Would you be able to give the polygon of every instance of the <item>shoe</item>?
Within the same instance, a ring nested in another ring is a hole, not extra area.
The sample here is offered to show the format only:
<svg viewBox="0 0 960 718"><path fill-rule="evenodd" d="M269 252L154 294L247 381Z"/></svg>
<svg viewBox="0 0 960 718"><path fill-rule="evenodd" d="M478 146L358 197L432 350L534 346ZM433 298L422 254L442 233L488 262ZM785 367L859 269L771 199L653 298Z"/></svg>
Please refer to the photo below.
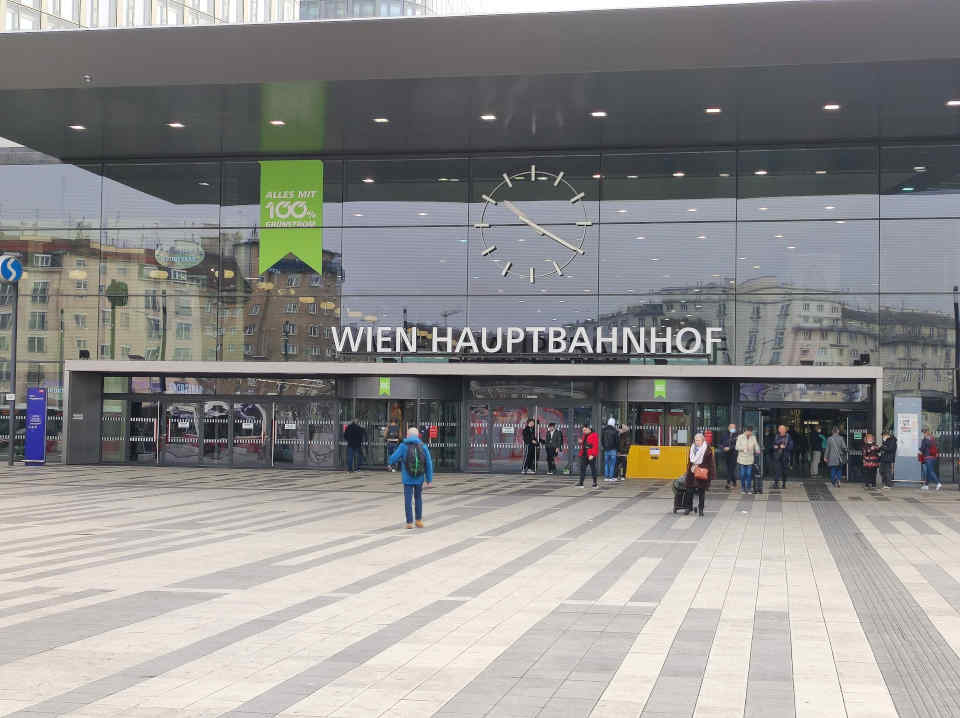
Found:
<svg viewBox="0 0 960 718"><path fill-rule="evenodd" d="M407 525L406 523L406 529L413 529L413 524L408 523Z"/></svg>
<svg viewBox="0 0 960 718"><path fill-rule="evenodd" d="M942 484L940 483L939 482L936 486L936 490L939 491L942 489Z"/></svg>
<svg viewBox="0 0 960 718"><path fill-rule="evenodd" d="M598 488L598 485L595 481L592 486L594 489Z"/></svg>
<svg viewBox="0 0 960 718"><path fill-rule="evenodd" d="M424 524L422 520L417 520L415 523L416 527L419 528L424 528Z"/></svg>
<svg viewBox="0 0 960 718"><path fill-rule="evenodd" d="M577 487L582 489L586 487L584 485L583 483L579 483L578 482Z"/></svg>
<svg viewBox="0 0 960 718"><path fill-rule="evenodd" d="M702 517L704 516L704 512L703 509L699 509L699 516Z"/></svg>
<svg viewBox="0 0 960 718"><path fill-rule="evenodd" d="M929 485L925 485L921 487L922 492L923 491L929 491Z"/></svg>
<svg viewBox="0 0 960 718"><path fill-rule="evenodd" d="M688 515L690 514L692 510L690 509L685 509L684 511L684 515Z"/></svg>

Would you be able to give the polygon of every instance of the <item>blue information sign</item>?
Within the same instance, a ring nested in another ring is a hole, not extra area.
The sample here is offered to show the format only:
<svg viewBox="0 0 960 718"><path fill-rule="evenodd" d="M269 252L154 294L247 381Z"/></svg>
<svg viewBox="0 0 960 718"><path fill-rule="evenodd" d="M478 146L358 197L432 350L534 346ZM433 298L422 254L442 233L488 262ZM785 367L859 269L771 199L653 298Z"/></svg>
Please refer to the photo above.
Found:
<svg viewBox="0 0 960 718"><path fill-rule="evenodd" d="M27 388L26 420L24 456L25 464L41 464L45 463L46 439L46 413L47 403L46 388Z"/></svg>

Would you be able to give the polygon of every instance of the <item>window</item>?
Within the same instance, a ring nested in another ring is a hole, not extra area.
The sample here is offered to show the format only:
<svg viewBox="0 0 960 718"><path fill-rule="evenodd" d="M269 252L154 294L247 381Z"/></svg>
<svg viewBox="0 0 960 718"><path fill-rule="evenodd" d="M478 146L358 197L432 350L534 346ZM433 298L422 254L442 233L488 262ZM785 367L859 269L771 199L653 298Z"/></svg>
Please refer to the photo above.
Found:
<svg viewBox="0 0 960 718"><path fill-rule="evenodd" d="M315 345L310 348L310 354L315 357L323 355L323 347Z"/></svg>
<svg viewBox="0 0 960 718"><path fill-rule="evenodd" d="M310 286L313 287L321 287L323 284L323 280L322 275L316 274L311 275Z"/></svg>
<svg viewBox="0 0 960 718"><path fill-rule="evenodd" d="M105 309L101 311L101 324L105 327L109 327L111 324L111 309Z"/></svg>
<svg viewBox="0 0 960 718"><path fill-rule="evenodd" d="M178 269L172 269L171 272L171 278L173 281L186 282L188 278L187 271Z"/></svg>
<svg viewBox="0 0 960 718"><path fill-rule="evenodd" d="M802 330L801 335L803 339L811 339L812 337L812 331L810 330Z"/></svg>
<svg viewBox="0 0 960 718"><path fill-rule="evenodd" d="M825 304L817 304L816 311L819 313L823 313L825 308Z"/></svg>
<svg viewBox="0 0 960 718"><path fill-rule="evenodd" d="M296 336L297 332L297 325L290 323L286 323L282 328L283 333L284 333L288 336Z"/></svg>
<svg viewBox="0 0 960 718"><path fill-rule="evenodd" d="M99 353L101 358L110 358L110 344L101 344Z"/></svg>
<svg viewBox="0 0 960 718"><path fill-rule="evenodd" d="M38 280L33 282L31 293L31 301L35 304L47 304L49 297L49 280Z"/></svg>
<svg viewBox="0 0 960 718"><path fill-rule="evenodd" d="M260 314L261 304L254 304L250 306L249 312L248 312L250 316L256 316Z"/></svg>
<svg viewBox="0 0 960 718"><path fill-rule="evenodd" d="M783 348L784 336L784 331L778 331L775 336L774 345L775 348Z"/></svg>
<svg viewBox="0 0 960 718"><path fill-rule="evenodd" d="M75 290L88 291L88 279L79 279L75 281Z"/></svg>
<svg viewBox="0 0 960 718"><path fill-rule="evenodd" d="M253 335L255 333L256 325L250 324L252 325L246 325L244 328L244 334L250 336L248 335Z"/></svg>
<svg viewBox="0 0 960 718"><path fill-rule="evenodd" d="M87 266L87 262L85 258L77 258L75 261L75 266L78 267L85 267Z"/></svg>
<svg viewBox="0 0 960 718"><path fill-rule="evenodd" d="M299 303L287 303L284 308L284 313L290 314L294 314L298 313L299 309Z"/></svg>
<svg viewBox="0 0 960 718"><path fill-rule="evenodd" d="M74 314L73 316L74 324L75 328L80 329L87 329L87 314Z"/></svg>
<svg viewBox="0 0 960 718"><path fill-rule="evenodd" d="M174 354L174 359L180 361L188 361L192 360L192 350L188 348L176 348Z"/></svg>
<svg viewBox="0 0 960 718"><path fill-rule="evenodd" d="M310 314L317 314L318 310L318 306L316 302L311 302L306 304L307 312Z"/></svg>
<svg viewBox="0 0 960 718"><path fill-rule="evenodd" d="M176 326L176 339L190 339L192 334L192 325L188 323L184 323L178 322Z"/></svg>
<svg viewBox="0 0 960 718"><path fill-rule="evenodd" d="M132 353L132 349L131 345L124 344L119 346L118 352L118 356L123 357L129 357Z"/></svg>
<svg viewBox="0 0 960 718"><path fill-rule="evenodd" d="M192 316L192 307L189 300L182 298L176 298L175 313L178 316Z"/></svg>
<svg viewBox="0 0 960 718"><path fill-rule="evenodd" d="M144 309L150 311L159 311L160 306L158 290L148 290L147 291L144 297Z"/></svg>
<svg viewBox="0 0 960 718"><path fill-rule="evenodd" d="M28 339L28 352L33 353L44 353L46 350L46 342L45 337L39 336L30 336Z"/></svg>
<svg viewBox="0 0 960 718"><path fill-rule="evenodd" d="M803 303L802 308L803 311L808 312L810 311L810 303Z"/></svg>
<svg viewBox="0 0 960 718"><path fill-rule="evenodd" d="M284 354L294 354L298 353L298 348L297 344L293 343L288 343L284 350Z"/></svg>
<svg viewBox="0 0 960 718"><path fill-rule="evenodd" d="M76 344L77 350L84 350L88 349L88 339L76 338Z"/></svg>
<svg viewBox="0 0 960 718"><path fill-rule="evenodd" d="M771 359L771 363L776 364L780 363L781 359L781 352L779 351L774 351L772 354Z"/></svg>
<svg viewBox="0 0 960 718"><path fill-rule="evenodd" d="M249 355L253 354L254 350L254 348L252 344L244 344L244 353L245 355Z"/></svg>
<svg viewBox="0 0 960 718"><path fill-rule="evenodd" d="M12 303L14 291L16 287L11 283L0 284L0 305L8 305Z"/></svg>
<svg viewBox="0 0 960 718"><path fill-rule="evenodd" d="M46 254L35 254L32 258L32 265L35 267L50 267L52 264L52 255Z"/></svg>
<svg viewBox="0 0 960 718"><path fill-rule="evenodd" d="M147 337L151 339L159 339L161 336L161 323L159 319L153 318L146 318L146 327Z"/></svg>
<svg viewBox="0 0 960 718"><path fill-rule="evenodd" d="M321 329L320 325L309 325L309 336L314 337L319 337L321 334Z"/></svg>
<svg viewBox="0 0 960 718"><path fill-rule="evenodd" d="M301 277L298 275L289 275L287 278L287 288L295 288L300 287L301 281Z"/></svg>
<svg viewBox="0 0 960 718"><path fill-rule="evenodd" d="M47 330L47 312L30 312L29 329L33 331L43 331Z"/></svg>

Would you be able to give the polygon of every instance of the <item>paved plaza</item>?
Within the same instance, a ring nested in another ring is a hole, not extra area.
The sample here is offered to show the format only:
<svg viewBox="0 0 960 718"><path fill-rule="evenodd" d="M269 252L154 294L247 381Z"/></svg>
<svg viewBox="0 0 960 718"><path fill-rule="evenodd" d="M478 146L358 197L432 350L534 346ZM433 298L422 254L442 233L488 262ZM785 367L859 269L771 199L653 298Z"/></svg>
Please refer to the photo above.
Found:
<svg viewBox="0 0 960 718"><path fill-rule="evenodd" d="M673 513L669 483L632 481L579 490L568 477L440 475L425 495L425 529L405 530L397 474L69 466L0 471L0 714L15 716L179 716L391 718L568 717L904 717L960 715L960 492L866 491L861 487L795 483L757 498L713 486L704 518Z"/></svg>

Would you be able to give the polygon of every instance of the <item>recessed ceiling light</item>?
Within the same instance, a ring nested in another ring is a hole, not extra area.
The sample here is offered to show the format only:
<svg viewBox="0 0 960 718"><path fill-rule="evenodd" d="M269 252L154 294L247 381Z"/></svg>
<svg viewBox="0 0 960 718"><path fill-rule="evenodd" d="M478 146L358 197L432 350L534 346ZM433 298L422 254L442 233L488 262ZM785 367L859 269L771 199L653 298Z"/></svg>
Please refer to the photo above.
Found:
<svg viewBox="0 0 960 718"><path fill-rule="evenodd" d="M690 212L695 212L698 210L695 208L688 208L687 211Z"/></svg>
<svg viewBox="0 0 960 718"><path fill-rule="evenodd" d="M678 178L686 177L685 176L685 172L681 171L678 171L673 173L673 177Z"/></svg>
<svg viewBox="0 0 960 718"><path fill-rule="evenodd" d="M714 278L718 278L722 275L718 274L713 274L712 277Z"/></svg>
<svg viewBox="0 0 960 718"><path fill-rule="evenodd" d="M830 211L836 209L836 207L832 205L828 205L824 207L824 209Z"/></svg>
<svg viewBox="0 0 960 718"><path fill-rule="evenodd" d="M739 260L746 260L746 257L738 257Z"/></svg>
<svg viewBox="0 0 960 718"><path fill-rule="evenodd" d="M845 224L845 220L837 220L836 223L839 224Z"/></svg>
<svg viewBox="0 0 960 718"><path fill-rule="evenodd" d="M764 176L768 174L768 171L764 169L759 169L754 172L755 175L760 176Z"/></svg>
<svg viewBox="0 0 960 718"><path fill-rule="evenodd" d="M759 269L760 267L760 265L753 265L753 269Z"/></svg>
<svg viewBox="0 0 960 718"><path fill-rule="evenodd" d="M638 240L644 240L645 238L645 236L639 236L635 238Z"/></svg>
<svg viewBox="0 0 960 718"><path fill-rule="evenodd" d="M449 181L448 178L444 177L437 178L439 182L445 182Z"/></svg>
<svg viewBox="0 0 960 718"><path fill-rule="evenodd" d="M837 111L841 109L841 105L836 103L828 103L823 106L824 111Z"/></svg>
<svg viewBox="0 0 960 718"><path fill-rule="evenodd" d="M723 172L718 175L723 178L729 178L731 173Z"/></svg>
<svg viewBox="0 0 960 718"><path fill-rule="evenodd" d="M627 179L638 179L638 175L627 175Z"/></svg>
<svg viewBox="0 0 960 718"><path fill-rule="evenodd" d="M652 257L650 261L659 261L659 258L655 257Z"/></svg>
<svg viewBox="0 0 960 718"><path fill-rule="evenodd" d="M817 170L816 169L815 174L820 175L825 175L827 174L827 170Z"/></svg>
<svg viewBox="0 0 960 718"><path fill-rule="evenodd" d="M759 211L768 211L768 207L758 207Z"/></svg>
<svg viewBox="0 0 960 718"><path fill-rule="evenodd" d="M775 237L778 238L782 238L785 236L782 234L776 234Z"/></svg>
<svg viewBox="0 0 960 718"><path fill-rule="evenodd" d="M911 186L904 186L906 187L902 187L902 191L907 192L911 192L915 190L915 188Z"/></svg>
<svg viewBox="0 0 960 718"><path fill-rule="evenodd" d="M285 126L285 121L281 120L272 120L268 122L270 125L279 127L281 126Z"/></svg>
<svg viewBox="0 0 960 718"><path fill-rule="evenodd" d="M356 217L362 217L364 216L363 213L354 213L353 216Z"/></svg>
<svg viewBox="0 0 960 718"><path fill-rule="evenodd" d="M458 182L461 180L458 178L449 178L449 181L452 182Z"/></svg>
<svg viewBox="0 0 960 718"><path fill-rule="evenodd" d="M374 178L368 177L362 179L363 184L364 183L371 184L375 182Z"/></svg>
<svg viewBox="0 0 960 718"><path fill-rule="evenodd" d="M196 183L200 186L207 187L211 186L211 182L204 180L200 180Z"/></svg>
<svg viewBox="0 0 960 718"><path fill-rule="evenodd" d="M627 210L625 209L619 209L615 211L617 212L616 213L622 214L627 213Z"/></svg>
<svg viewBox="0 0 960 718"><path fill-rule="evenodd" d="M920 173L928 171L926 166L916 166L912 169L916 172Z"/></svg>
<svg viewBox="0 0 960 718"><path fill-rule="evenodd" d="M73 125L68 125L69 129L80 132L81 131L86 131L86 126L78 124L71 124Z"/></svg>
<svg viewBox="0 0 960 718"><path fill-rule="evenodd" d="M602 175L598 173L592 175L592 178L597 179L601 179L602 177Z"/></svg>
<svg viewBox="0 0 960 718"><path fill-rule="evenodd" d="M598 110L596 111L591 112L591 116L595 118L604 118L608 116L606 111Z"/></svg>
<svg viewBox="0 0 960 718"><path fill-rule="evenodd" d="M487 122L492 122L496 120L497 119L496 115L488 113L480 116L480 119Z"/></svg>
<svg viewBox="0 0 960 718"><path fill-rule="evenodd" d="M167 126L174 129L181 129L185 128L185 124L177 121L173 122L167 123Z"/></svg>
<svg viewBox="0 0 960 718"><path fill-rule="evenodd" d="M960 99L954 99L947 101L946 105L950 107L960 107Z"/></svg>
<svg viewBox="0 0 960 718"><path fill-rule="evenodd" d="M792 246L787 246L787 249L790 250L795 250L796 248L797 247L790 245Z"/></svg>
<svg viewBox="0 0 960 718"><path fill-rule="evenodd" d="M373 122L379 124L385 124L389 123L389 118L383 117L375 117L374 119L373 117Z"/></svg>
<svg viewBox="0 0 960 718"><path fill-rule="evenodd" d="M699 235L698 234L697 239L701 240L705 240L706 239L706 235Z"/></svg>
<svg viewBox="0 0 960 718"><path fill-rule="evenodd" d="M418 216L428 216L428 213L426 212L417 212Z"/></svg>
<svg viewBox="0 0 960 718"><path fill-rule="evenodd" d="M705 108L704 112L707 114L718 114L722 113L722 108L718 107L707 107L709 108Z"/></svg>

